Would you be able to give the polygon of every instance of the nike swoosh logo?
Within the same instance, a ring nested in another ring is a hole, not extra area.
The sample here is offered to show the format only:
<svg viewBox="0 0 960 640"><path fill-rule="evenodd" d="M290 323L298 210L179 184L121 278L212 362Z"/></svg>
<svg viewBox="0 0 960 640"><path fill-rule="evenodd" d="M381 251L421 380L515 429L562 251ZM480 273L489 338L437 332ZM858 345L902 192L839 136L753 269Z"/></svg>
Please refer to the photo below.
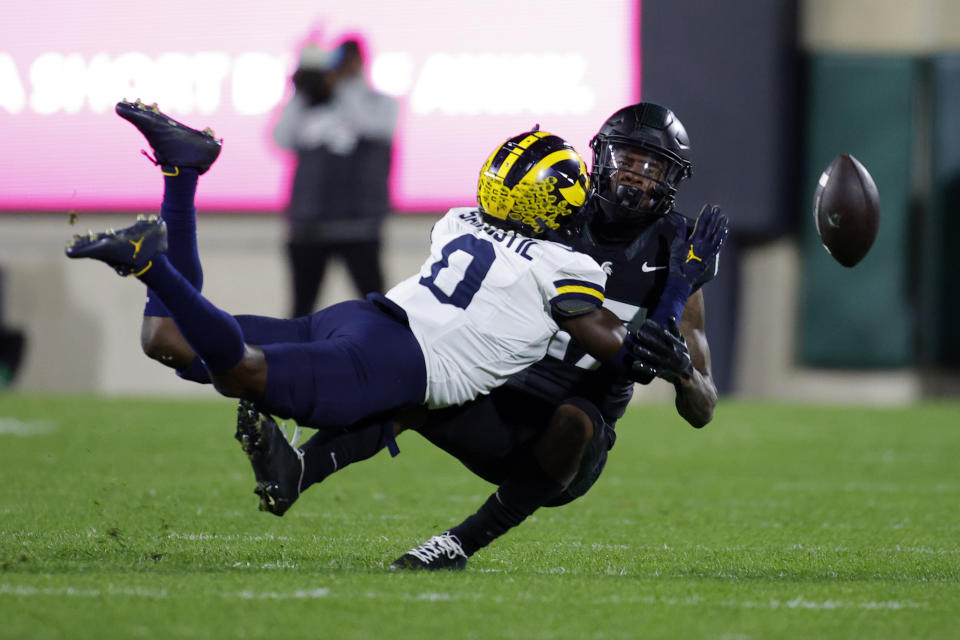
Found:
<svg viewBox="0 0 960 640"><path fill-rule="evenodd" d="M649 266L646 261L641 265L642 271L646 273L653 272L659 270L666 269L666 266Z"/></svg>

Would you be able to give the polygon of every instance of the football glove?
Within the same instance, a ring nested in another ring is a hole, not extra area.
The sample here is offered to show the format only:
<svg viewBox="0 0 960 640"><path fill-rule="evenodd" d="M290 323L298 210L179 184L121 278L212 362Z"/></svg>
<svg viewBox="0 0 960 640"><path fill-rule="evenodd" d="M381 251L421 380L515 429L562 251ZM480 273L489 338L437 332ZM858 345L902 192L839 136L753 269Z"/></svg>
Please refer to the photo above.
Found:
<svg viewBox="0 0 960 640"><path fill-rule="evenodd" d="M686 221L682 218L671 243L669 263L669 274L659 303L651 316L653 320L662 326L667 326L669 318L677 319L681 317L687 299L697 284L714 262L729 232L727 218L716 205L705 204L689 237L686 231Z"/></svg>
<svg viewBox="0 0 960 640"><path fill-rule="evenodd" d="M688 238L686 232L686 222L682 219L682 223L671 244L669 264L669 275L681 278L692 288L697 283L714 261L729 232L727 217L717 205L704 204L693 229Z"/></svg>
<svg viewBox="0 0 960 640"><path fill-rule="evenodd" d="M621 351L619 361L629 377L638 382L645 384L655 376L671 382L682 376L689 376L692 371L692 361L685 341L674 318L670 318L667 329L651 319L646 320L641 324L630 328Z"/></svg>

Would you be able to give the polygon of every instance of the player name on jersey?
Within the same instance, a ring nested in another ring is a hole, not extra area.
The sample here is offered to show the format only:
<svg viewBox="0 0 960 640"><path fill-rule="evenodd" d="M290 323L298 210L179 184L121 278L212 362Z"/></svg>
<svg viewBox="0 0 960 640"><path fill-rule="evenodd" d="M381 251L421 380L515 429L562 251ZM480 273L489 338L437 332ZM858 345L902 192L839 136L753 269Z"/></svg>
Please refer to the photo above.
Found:
<svg viewBox="0 0 960 640"><path fill-rule="evenodd" d="M514 232L500 229L483 221L480 217L480 212L474 209L461 213L458 217L467 223L483 231L493 240L503 244L507 249L512 249L522 257L528 260L533 260L530 250L538 244L535 240L518 235Z"/></svg>

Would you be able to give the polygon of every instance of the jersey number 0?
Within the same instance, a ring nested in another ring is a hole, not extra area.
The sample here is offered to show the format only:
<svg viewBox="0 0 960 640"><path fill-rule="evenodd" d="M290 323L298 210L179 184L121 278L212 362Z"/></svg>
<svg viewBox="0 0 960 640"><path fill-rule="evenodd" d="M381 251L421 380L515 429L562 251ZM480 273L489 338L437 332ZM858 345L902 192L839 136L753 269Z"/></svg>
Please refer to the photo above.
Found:
<svg viewBox="0 0 960 640"><path fill-rule="evenodd" d="M441 251L441 259L432 264L430 275L419 278L419 283L427 287L441 303L453 305L465 310L480 288L496 257L495 251L491 243L471 235L461 235L447 243ZM455 251L462 251L468 254L471 258L464 271L461 279L449 295L439 288L435 281L442 270L450 268L449 259Z"/></svg>

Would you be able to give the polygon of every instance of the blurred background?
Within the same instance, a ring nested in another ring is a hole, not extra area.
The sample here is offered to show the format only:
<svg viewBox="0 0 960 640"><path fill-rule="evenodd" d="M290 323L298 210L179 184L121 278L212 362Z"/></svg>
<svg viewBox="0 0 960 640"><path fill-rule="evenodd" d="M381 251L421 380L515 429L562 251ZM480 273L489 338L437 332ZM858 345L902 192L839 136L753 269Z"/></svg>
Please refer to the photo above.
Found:
<svg viewBox="0 0 960 640"><path fill-rule="evenodd" d="M62 245L75 232L128 225L131 213L156 213L163 185L157 170L137 153L147 142L112 113L115 101L138 98L199 129L210 125L224 141L223 155L201 182L198 196L200 245L207 296L234 313L284 315L291 304L283 243L294 160L271 140L302 45L360 34L366 48L368 81L399 104L383 250L387 287L415 272L426 257L428 228L447 208L474 203L477 171L488 153L505 138L536 124L571 141L589 161L589 140L609 114L640 99L668 105L685 124L693 145L694 177L680 189L679 209L694 216L705 201L722 205L733 228L717 279L704 290L715 377L723 394L757 398L897 404L960 392L960 336L949 319L960 312L960 273L949 246L960 221L951 211L960 206L960 4L950 0L752 0L544 1L430 2L291 2L238 9L234 3L166 1L164 11L103 0L73 7L41 0L6 10L0 37L0 387L28 391L209 395L209 390L180 380L141 354L138 339L144 289L95 263L68 263ZM839 153L851 153L871 171L883 200L880 232L871 252L852 270L838 265L819 244L812 220L812 197L819 174ZM335 264L321 293L320 307L356 295L342 270ZM640 399L672 397L671 387L654 384L638 393Z"/></svg>

